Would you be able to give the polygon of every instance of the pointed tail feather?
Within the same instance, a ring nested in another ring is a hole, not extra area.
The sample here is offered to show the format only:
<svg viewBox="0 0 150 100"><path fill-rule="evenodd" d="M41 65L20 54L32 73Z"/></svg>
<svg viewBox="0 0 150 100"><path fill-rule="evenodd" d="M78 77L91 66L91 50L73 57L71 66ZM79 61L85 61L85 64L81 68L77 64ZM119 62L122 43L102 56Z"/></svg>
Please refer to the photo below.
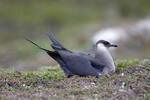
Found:
<svg viewBox="0 0 150 100"><path fill-rule="evenodd" d="M24 39L33 44L40 49L45 50L43 51L49 52L49 50L43 48L38 45L32 41L27 38L24 38Z"/></svg>
<svg viewBox="0 0 150 100"><path fill-rule="evenodd" d="M40 49L45 51L46 53L47 51L47 54L57 61L57 57L59 56L56 52L45 49L41 47L32 41L26 38L24 39L33 44Z"/></svg>
<svg viewBox="0 0 150 100"><path fill-rule="evenodd" d="M50 56L60 64L60 66L64 72L65 74L69 75L73 75L72 72L71 72L67 69L65 64L62 59L58 53L54 51L50 51L43 48L38 45L32 41L26 38L24 39L33 44L40 49L45 50L43 51L48 52L46 53Z"/></svg>

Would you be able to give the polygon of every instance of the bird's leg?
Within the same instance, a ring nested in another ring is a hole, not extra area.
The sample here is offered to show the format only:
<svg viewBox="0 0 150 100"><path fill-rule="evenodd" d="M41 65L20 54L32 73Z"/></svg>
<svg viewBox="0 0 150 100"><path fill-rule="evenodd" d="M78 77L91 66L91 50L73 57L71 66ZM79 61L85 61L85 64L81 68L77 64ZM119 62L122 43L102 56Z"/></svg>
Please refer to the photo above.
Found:
<svg viewBox="0 0 150 100"><path fill-rule="evenodd" d="M100 76L96 76L97 80L99 77Z"/></svg>
<svg viewBox="0 0 150 100"><path fill-rule="evenodd" d="M74 75L67 75L67 78L70 78Z"/></svg>

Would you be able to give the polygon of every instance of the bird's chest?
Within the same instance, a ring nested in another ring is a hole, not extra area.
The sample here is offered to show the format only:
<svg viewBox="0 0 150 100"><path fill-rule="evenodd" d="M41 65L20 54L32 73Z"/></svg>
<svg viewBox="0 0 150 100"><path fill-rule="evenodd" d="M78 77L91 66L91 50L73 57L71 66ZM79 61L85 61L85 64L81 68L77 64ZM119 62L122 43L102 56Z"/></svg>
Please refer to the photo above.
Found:
<svg viewBox="0 0 150 100"><path fill-rule="evenodd" d="M109 52L107 50L103 49L101 50L100 50L96 53L95 58L99 60L101 62L107 65L108 66L112 66L113 64L113 59Z"/></svg>

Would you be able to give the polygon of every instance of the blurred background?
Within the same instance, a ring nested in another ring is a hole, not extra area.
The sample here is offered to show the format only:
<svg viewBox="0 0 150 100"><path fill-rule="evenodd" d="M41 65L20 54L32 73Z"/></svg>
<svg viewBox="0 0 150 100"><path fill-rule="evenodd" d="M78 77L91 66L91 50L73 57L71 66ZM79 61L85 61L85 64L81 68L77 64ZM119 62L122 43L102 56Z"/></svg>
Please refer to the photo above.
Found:
<svg viewBox="0 0 150 100"><path fill-rule="evenodd" d="M45 32L51 32L56 38L59 41L67 48L78 52L81 51L90 51L93 45L96 41L100 39L104 39L119 45L119 48L111 50L112 54L115 59L122 59L131 58L148 59L150 52L150 15L149 8L150 0L111 0L113 1L107 0L42 0L0 0L0 7L1 5L0 14L0 67L21 70L36 70L42 66L47 66L54 65L57 63L52 59L45 53L26 41L25 41L23 37L27 37L43 47L52 50L50 46L50 42Z"/></svg>

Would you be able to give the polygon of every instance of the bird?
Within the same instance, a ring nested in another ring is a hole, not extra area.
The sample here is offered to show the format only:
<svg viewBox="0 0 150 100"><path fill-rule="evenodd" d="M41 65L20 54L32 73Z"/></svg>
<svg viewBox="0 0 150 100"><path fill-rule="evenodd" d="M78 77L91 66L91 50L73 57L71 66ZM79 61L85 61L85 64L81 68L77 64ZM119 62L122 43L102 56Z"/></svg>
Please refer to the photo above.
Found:
<svg viewBox="0 0 150 100"><path fill-rule="evenodd" d="M107 74L112 71L115 71L115 67L113 59L111 55L108 50L108 48L113 47L117 47L117 45L111 44L107 41L103 40L99 40L96 44L96 49L95 56L92 56L88 54L81 52L77 53L67 49L59 42L55 39L51 33L47 33L48 36L51 42L52 42L50 46L55 50L51 51L43 48L27 38L24 38L28 41L33 44L40 49L43 50L59 64L61 68L68 78L69 78L75 75L82 76L80 77L87 76L94 76L98 78L100 76L104 74Z"/></svg>
<svg viewBox="0 0 150 100"><path fill-rule="evenodd" d="M114 61L108 49L111 47L118 47L118 45L114 44L110 44L110 42L103 40L99 40L96 44L96 45L95 59L100 59L98 60L102 62L100 63L102 63L107 67L104 67L103 72L103 74L108 74L110 72L115 72L116 68L114 62Z"/></svg>

